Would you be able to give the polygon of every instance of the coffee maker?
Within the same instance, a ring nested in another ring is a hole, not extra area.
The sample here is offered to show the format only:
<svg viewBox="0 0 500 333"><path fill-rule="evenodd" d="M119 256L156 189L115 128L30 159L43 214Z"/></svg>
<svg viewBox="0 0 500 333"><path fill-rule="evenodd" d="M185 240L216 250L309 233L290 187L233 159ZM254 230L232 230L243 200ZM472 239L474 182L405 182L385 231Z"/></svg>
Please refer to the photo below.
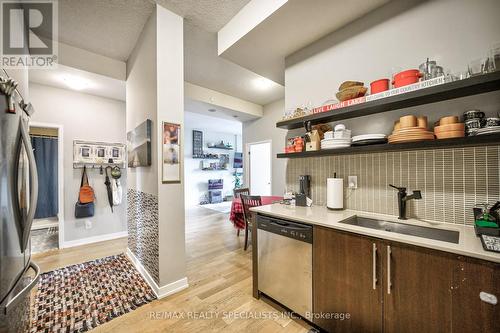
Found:
<svg viewBox="0 0 500 333"><path fill-rule="evenodd" d="M311 182L311 178L310 175L300 175L299 178L299 189L300 187L299 193L301 194L305 194L306 197L311 198L310 187Z"/></svg>

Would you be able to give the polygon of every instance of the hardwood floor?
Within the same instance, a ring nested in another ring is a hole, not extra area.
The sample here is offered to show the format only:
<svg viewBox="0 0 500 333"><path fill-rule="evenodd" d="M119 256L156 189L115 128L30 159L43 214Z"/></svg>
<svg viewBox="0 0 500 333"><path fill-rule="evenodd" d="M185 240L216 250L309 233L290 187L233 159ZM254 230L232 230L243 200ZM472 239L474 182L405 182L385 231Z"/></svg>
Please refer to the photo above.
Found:
<svg viewBox="0 0 500 333"><path fill-rule="evenodd" d="M228 215L202 208L194 208L186 212L186 239L188 288L174 295L152 302L96 328L93 332L292 332L306 332L311 328L302 320L293 320L283 315L273 307L262 300L257 300L252 297L251 254L252 249L243 252L243 236L237 237L235 229L228 220ZM53 251L32 256L44 272L65 266L111 255L125 252L127 244L126 238L84 246Z"/></svg>

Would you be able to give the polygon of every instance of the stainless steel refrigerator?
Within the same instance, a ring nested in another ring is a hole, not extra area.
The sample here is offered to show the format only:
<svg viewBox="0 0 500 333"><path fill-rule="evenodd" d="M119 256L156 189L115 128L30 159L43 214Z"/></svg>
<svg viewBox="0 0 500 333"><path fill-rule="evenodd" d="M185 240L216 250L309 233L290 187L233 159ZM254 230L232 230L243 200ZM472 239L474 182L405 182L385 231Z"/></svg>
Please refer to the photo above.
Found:
<svg viewBox="0 0 500 333"><path fill-rule="evenodd" d="M37 203L38 186L37 171L29 136L28 123L32 110L31 105L26 105L15 88L17 84L14 80L4 77L0 77L0 332L25 332L29 324L30 298L31 289L35 286L39 279L39 268L31 259L30 231Z"/></svg>

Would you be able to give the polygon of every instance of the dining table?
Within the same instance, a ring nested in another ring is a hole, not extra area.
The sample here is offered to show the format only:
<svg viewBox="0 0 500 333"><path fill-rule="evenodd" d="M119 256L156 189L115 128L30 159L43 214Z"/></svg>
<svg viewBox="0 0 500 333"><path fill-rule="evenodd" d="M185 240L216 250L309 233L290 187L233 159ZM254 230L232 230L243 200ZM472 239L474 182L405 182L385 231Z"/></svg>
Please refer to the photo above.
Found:
<svg viewBox="0 0 500 333"><path fill-rule="evenodd" d="M234 198L232 202L229 220L233 223L234 226L239 230L245 229L245 223L243 213L243 206L240 198ZM262 205L266 205L283 200L283 196L261 196Z"/></svg>

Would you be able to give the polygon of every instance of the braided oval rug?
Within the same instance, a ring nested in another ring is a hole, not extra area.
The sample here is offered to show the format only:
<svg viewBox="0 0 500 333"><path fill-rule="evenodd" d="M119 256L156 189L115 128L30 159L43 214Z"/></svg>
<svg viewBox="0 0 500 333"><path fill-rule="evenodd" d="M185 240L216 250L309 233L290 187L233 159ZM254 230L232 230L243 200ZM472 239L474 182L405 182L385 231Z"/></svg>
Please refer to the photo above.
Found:
<svg viewBox="0 0 500 333"><path fill-rule="evenodd" d="M152 290L132 264L124 254L112 256L66 267L42 274L34 299L32 310L31 333L42 332L85 332L154 300L156 297Z"/></svg>

